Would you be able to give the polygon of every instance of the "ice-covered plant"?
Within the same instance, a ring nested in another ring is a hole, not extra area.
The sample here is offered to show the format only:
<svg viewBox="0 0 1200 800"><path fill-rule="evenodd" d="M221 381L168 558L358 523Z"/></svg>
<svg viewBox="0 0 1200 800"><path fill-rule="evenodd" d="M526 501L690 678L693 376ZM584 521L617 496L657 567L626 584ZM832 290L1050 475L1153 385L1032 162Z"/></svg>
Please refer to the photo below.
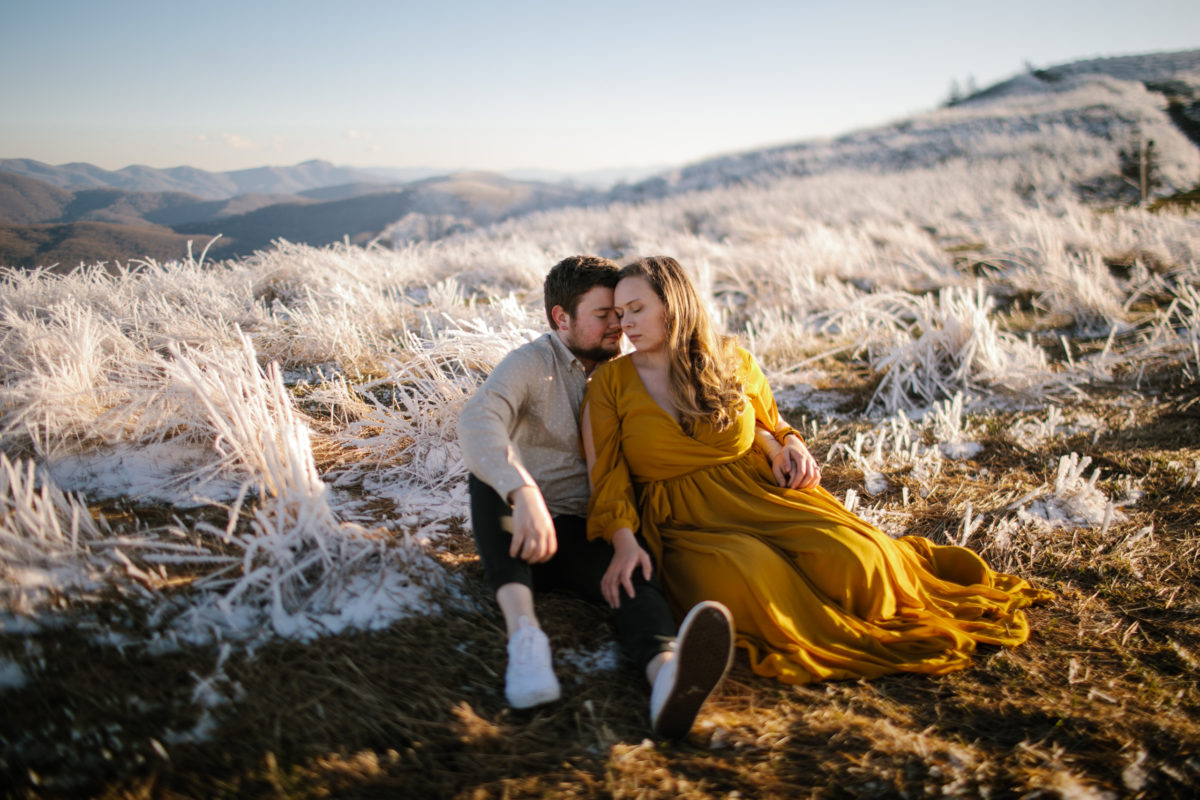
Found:
<svg viewBox="0 0 1200 800"><path fill-rule="evenodd" d="M941 452L945 457L955 460L971 458L982 449L982 445L967 438L964 416L964 395L957 391L952 398L934 404L929 415L929 424Z"/></svg>
<svg viewBox="0 0 1200 800"><path fill-rule="evenodd" d="M6 454L0 453L0 597L5 607L18 613L33 614L52 595L70 590L96 588L101 576L114 563L109 559L92 558L91 545L106 534L79 498L63 492L50 481L38 477L34 462L23 460L10 461Z"/></svg>
<svg viewBox="0 0 1200 800"><path fill-rule="evenodd" d="M1059 459L1053 483L1027 495L1010 506L1016 509L1018 518L1045 527L1057 527L1102 526L1106 529L1112 522L1124 520L1126 515L1096 485L1100 470L1096 469L1085 479L1084 474L1091 461L1090 457L1071 453Z"/></svg>
<svg viewBox="0 0 1200 800"><path fill-rule="evenodd" d="M884 374L868 407L889 412L914 409L961 393L970 396L985 388L1018 391L1047 383L1051 377L1044 352L1013 335L1001 331L990 315L994 303L981 285L972 290L949 286L934 295L913 296L893 293L868 297L856 314L868 313L873 321L870 329L860 338L859 349L865 352L873 370Z"/></svg>
<svg viewBox="0 0 1200 800"><path fill-rule="evenodd" d="M385 624L397 614L429 604L428 588L440 581L440 570L417 546L339 520L329 504L329 489L316 472L308 429L297 415L276 364L260 367L247 339L239 352L217 354L174 349L171 370L193 390L207 412L215 446L225 463L247 475L225 531L201 525L199 530L236 549L239 554L228 570L205 577L196 585L208 593L207 600L183 613L189 624L218 636L247 634L239 627L264 616L279 635L305 637L351 625L370 626ZM252 496L248 524L238 525L241 506Z"/></svg>

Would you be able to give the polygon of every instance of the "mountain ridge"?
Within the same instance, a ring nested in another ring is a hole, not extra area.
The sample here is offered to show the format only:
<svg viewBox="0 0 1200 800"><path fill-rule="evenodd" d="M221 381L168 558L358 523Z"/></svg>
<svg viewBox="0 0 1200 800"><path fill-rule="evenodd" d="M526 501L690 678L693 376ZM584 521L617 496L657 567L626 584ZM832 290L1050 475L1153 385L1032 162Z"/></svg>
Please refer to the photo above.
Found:
<svg viewBox="0 0 1200 800"><path fill-rule="evenodd" d="M398 221L420 219L409 238L427 238L488 223L525 211L594 199L596 193L560 185L514 180L477 170L433 177L398 186L355 183L284 195L246 194L216 201L178 192L137 192L108 188L65 190L26 176L0 171L0 224L6 228L0 247L0 266L28 266L73 262L82 250L70 241L78 235L95 244L107 233L130 250L102 246L104 260L136 258L145 255L137 250L143 240L156 257L184 257L188 240L221 237L209 252L214 259L240 257L268 247L277 239L300 241L318 246L348 239L361 245L390 231ZM437 217L438 223L430 227L424 218Z"/></svg>
<svg viewBox="0 0 1200 800"><path fill-rule="evenodd" d="M181 192L209 200L222 200L245 194L292 194L333 185L355 183L386 184L376 174L355 168L334 166L331 162L315 159L290 166L267 166L224 172L213 172L189 166L179 166L162 169L141 165L130 165L117 170L106 170L80 161L56 166L31 159L0 159L0 171L35 178L58 188L71 189L103 188L150 192Z"/></svg>

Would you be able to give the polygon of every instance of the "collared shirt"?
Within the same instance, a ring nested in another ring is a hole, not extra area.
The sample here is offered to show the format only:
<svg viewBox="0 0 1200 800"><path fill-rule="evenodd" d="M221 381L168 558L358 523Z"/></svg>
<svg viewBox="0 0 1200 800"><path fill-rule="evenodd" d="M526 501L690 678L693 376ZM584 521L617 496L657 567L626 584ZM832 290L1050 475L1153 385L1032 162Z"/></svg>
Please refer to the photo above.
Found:
<svg viewBox="0 0 1200 800"><path fill-rule="evenodd" d="M552 331L508 353L464 406L456 429L466 467L506 499L513 490L525 485L538 486L552 515L571 514L586 517L589 495L586 465L579 444L579 411L588 379L587 370Z"/></svg>

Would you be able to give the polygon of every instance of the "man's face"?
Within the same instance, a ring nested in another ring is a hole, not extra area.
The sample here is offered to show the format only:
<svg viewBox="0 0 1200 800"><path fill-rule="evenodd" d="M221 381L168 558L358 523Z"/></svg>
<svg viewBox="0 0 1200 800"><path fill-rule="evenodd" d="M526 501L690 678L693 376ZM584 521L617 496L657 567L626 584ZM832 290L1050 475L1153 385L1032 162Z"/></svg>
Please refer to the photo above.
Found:
<svg viewBox="0 0 1200 800"><path fill-rule="evenodd" d="M621 326L613 305L613 290L602 286L596 286L580 297L575 316L563 314L566 325L565 331L560 323L559 334L567 348L580 359L599 363L616 356L620 351Z"/></svg>

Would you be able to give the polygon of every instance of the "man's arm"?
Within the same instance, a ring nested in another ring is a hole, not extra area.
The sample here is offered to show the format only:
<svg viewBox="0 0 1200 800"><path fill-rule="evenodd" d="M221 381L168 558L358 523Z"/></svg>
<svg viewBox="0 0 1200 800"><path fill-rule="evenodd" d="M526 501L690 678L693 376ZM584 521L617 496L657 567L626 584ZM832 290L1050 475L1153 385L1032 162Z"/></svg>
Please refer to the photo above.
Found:
<svg viewBox="0 0 1200 800"><path fill-rule="evenodd" d="M526 410L531 386L536 385L536 376L543 371L535 352L519 348L501 361L482 385L464 406L456 427L465 465L476 477L491 486L513 507L511 555L533 563L545 561L554 555L557 545L553 522L539 488L521 461L512 440L520 414Z"/></svg>

